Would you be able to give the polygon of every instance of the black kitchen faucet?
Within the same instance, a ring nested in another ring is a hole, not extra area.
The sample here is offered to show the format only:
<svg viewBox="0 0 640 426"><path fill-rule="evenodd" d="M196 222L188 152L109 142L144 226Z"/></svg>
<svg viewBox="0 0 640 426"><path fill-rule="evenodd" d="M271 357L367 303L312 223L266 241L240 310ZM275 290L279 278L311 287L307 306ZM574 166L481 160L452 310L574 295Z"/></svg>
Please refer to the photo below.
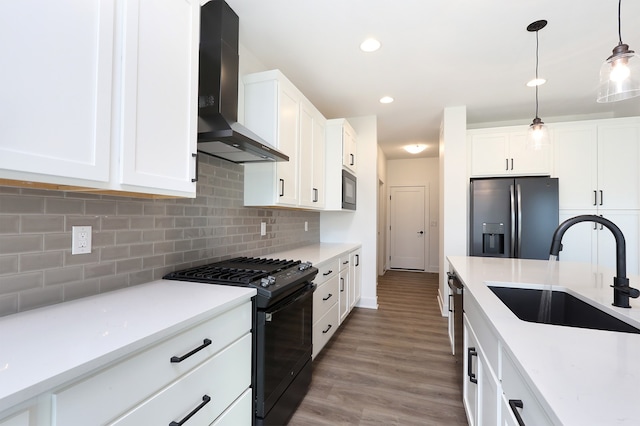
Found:
<svg viewBox="0 0 640 426"><path fill-rule="evenodd" d="M629 280L626 276L626 246L624 237L620 229L612 222L600 216L592 215L581 215L566 220L558 226L553 235L550 251L551 255L557 256L562 249L561 241L564 234L570 227L578 223L587 221L599 223L607 228L613 233L616 244L616 274L613 285L614 293L613 306L625 308L630 308L629 301L629 297L636 298L640 297L640 291L629 286Z"/></svg>

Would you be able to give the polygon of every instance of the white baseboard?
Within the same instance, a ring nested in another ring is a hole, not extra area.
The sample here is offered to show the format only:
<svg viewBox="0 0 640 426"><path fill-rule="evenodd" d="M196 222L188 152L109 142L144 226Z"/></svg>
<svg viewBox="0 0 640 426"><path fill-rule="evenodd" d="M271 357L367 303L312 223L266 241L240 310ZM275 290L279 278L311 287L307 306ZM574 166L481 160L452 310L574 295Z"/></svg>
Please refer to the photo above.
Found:
<svg viewBox="0 0 640 426"><path fill-rule="evenodd" d="M357 302L356 306L358 307L370 309L378 309L377 297L373 297L375 298L362 298Z"/></svg>

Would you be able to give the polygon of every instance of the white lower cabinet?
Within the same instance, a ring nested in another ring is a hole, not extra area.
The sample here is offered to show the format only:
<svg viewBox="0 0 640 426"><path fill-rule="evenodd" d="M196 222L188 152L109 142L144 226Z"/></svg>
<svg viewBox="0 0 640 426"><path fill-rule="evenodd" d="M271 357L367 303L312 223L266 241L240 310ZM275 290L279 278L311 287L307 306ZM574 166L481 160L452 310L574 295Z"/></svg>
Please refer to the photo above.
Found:
<svg viewBox="0 0 640 426"><path fill-rule="evenodd" d="M464 331L465 351L463 364L466 368L463 389L463 402L467 415L468 421L470 426L483 425L499 425L499 401L498 397L500 387L496 373L492 368L478 339L470 325L467 318L465 318Z"/></svg>
<svg viewBox="0 0 640 426"><path fill-rule="evenodd" d="M504 348L505 344L496 335L490 323L486 320L474 298L466 292L463 299L464 307L464 364L463 403L470 426L527 425L545 426L553 424L518 369L517 365Z"/></svg>
<svg viewBox="0 0 640 426"><path fill-rule="evenodd" d="M319 263L315 265L319 271L314 282L318 286L314 293L313 320L313 347L312 358L316 357L331 338L337 329L347 317L350 312L360 298L361 290L361 247L357 249L346 251Z"/></svg>
<svg viewBox="0 0 640 426"><path fill-rule="evenodd" d="M245 367L251 364L251 334L246 334L243 338L225 349L169 386L110 424L120 426L137 426L145 424L182 424L188 419L188 426L209 425L251 385L251 370Z"/></svg>
<svg viewBox="0 0 640 426"><path fill-rule="evenodd" d="M313 323L312 334L313 346L312 357L315 358L325 345L338 327L339 323L339 296L340 286L338 274L339 270L339 258L332 258L316 266L319 271L314 282L317 286L313 296Z"/></svg>
<svg viewBox="0 0 640 426"><path fill-rule="evenodd" d="M552 423L518 371L518 369L507 353L503 349L502 358L502 383L503 393L501 404L505 425L519 425L523 423L527 425L551 425Z"/></svg>
<svg viewBox="0 0 640 426"><path fill-rule="evenodd" d="M342 323L346 318L350 310L350 297L351 299L349 280L350 276L349 271L349 256L350 255L346 254L340 258L340 264L339 281L340 287L339 291L340 323Z"/></svg>
<svg viewBox="0 0 640 426"><path fill-rule="evenodd" d="M361 298L361 283L362 279L361 256L361 248L359 248L350 252L349 281L349 285L351 297L350 300L350 309L352 309Z"/></svg>
<svg viewBox="0 0 640 426"><path fill-rule="evenodd" d="M252 342L251 335L252 309L250 303L245 303L122 361L84 379L52 392L52 426L89 424L130 425L179 423L190 414L189 425L209 425L247 392L251 393L251 362ZM253 416L250 403L244 416ZM242 413L228 414L232 417Z"/></svg>

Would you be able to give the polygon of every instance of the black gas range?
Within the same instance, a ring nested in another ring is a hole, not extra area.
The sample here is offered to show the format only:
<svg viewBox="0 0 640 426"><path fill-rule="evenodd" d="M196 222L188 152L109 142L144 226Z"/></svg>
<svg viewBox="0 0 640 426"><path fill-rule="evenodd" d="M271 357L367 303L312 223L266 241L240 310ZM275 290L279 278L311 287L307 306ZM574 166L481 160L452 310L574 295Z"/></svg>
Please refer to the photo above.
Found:
<svg viewBox="0 0 640 426"><path fill-rule="evenodd" d="M276 303L299 290L312 281L318 271L311 263L297 260L288 260L245 257L238 257L227 260L195 267L167 274L164 278L166 279L225 285L252 287L257 289L256 306L261 309Z"/></svg>
<svg viewBox="0 0 640 426"><path fill-rule="evenodd" d="M253 377L255 426L273 426L286 424L306 394L311 381L312 327L313 293L316 287L312 282L319 270L306 261L238 257L232 259L173 272L163 278L168 279L212 284L251 287L256 289L253 335L254 335Z"/></svg>

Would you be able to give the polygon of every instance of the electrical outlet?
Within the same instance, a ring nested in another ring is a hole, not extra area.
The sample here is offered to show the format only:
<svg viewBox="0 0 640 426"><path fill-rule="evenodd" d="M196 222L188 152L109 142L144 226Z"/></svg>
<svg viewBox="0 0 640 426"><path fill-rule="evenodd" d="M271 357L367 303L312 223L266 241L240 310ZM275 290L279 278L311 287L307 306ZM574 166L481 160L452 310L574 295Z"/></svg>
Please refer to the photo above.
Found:
<svg viewBox="0 0 640 426"><path fill-rule="evenodd" d="M266 234L266 222L261 222L260 234L261 236L265 236Z"/></svg>
<svg viewBox="0 0 640 426"><path fill-rule="evenodd" d="M91 253L92 249L92 226L72 226L72 255L79 254L86 254Z"/></svg>

